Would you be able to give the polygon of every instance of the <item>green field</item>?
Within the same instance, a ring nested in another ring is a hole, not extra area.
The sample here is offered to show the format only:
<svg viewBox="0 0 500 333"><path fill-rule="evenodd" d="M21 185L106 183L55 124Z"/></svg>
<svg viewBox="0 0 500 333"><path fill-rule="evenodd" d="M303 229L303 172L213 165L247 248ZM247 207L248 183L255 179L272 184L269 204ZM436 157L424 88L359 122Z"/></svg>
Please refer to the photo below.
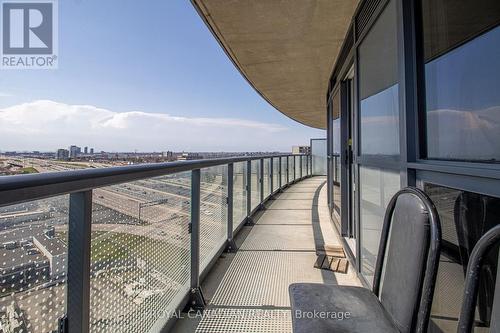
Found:
<svg viewBox="0 0 500 333"><path fill-rule="evenodd" d="M168 276L175 276L182 266L189 265L189 246L185 249L163 240L154 239L144 236L125 233L98 231L92 231L91 258L92 263L106 262L124 266L131 265L136 265L136 257L146 261L148 269L154 269L159 271ZM57 237L67 242L67 232L57 232Z"/></svg>
<svg viewBox="0 0 500 333"><path fill-rule="evenodd" d="M31 167L26 167L21 169L18 171L22 174L31 174L38 173L38 172L35 168Z"/></svg>

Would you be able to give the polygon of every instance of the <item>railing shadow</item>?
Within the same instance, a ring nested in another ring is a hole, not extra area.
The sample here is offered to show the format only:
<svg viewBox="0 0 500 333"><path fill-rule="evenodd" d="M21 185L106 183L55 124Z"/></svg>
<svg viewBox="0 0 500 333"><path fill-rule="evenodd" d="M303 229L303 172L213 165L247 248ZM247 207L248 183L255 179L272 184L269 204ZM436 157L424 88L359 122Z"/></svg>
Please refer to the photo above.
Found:
<svg viewBox="0 0 500 333"><path fill-rule="evenodd" d="M321 227L320 223L319 204L319 199L321 191L325 185L327 181L321 183L315 191L312 202L311 211L311 221L316 252L325 250L325 241ZM324 269L320 269L322 277L324 282L334 283L336 284L338 282L333 272Z"/></svg>

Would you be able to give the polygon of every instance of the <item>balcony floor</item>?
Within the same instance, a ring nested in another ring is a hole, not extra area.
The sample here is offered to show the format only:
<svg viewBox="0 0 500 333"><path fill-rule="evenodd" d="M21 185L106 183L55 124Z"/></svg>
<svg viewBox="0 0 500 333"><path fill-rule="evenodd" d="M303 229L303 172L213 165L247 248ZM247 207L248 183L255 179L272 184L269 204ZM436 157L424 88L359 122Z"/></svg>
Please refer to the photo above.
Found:
<svg viewBox="0 0 500 333"><path fill-rule="evenodd" d="M301 282L310 282L349 285L361 285L353 269L349 268L347 274L338 273L314 268L316 257L316 250L324 245L342 245L329 217L327 202L326 177L312 177L290 186L265 204L266 209L257 213L254 227L244 227L235 239L239 249L235 254L224 254L217 262L203 283L203 290L209 304L203 315L192 319L185 316L176 323L173 332L195 332L199 333L230 332L291 332L291 313L287 287L292 283Z"/></svg>

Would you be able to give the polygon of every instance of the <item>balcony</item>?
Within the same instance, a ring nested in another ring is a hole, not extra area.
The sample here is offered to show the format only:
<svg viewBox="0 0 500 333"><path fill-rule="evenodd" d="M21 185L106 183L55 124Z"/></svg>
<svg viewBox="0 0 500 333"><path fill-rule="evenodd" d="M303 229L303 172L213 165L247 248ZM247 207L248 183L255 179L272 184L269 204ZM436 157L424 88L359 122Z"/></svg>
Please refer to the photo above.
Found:
<svg viewBox="0 0 500 333"><path fill-rule="evenodd" d="M185 314L172 332L292 332L288 287L291 283L308 282L335 284L360 285L355 273L350 269L347 274L334 272L314 267L318 250L324 249L325 244L329 246L340 246L340 241L331 223L326 202L326 177L311 177L290 186L268 200L254 218L255 226L245 226L235 239L239 250L235 253L225 254L223 258L219 259L214 269L209 273L202 286L206 298L210 300L202 316L191 317Z"/></svg>
<svg viewBox="0 0 500 333"><path fill-rule="evenodd" d="M241 157L56 172L0 178L0 219L2 223L2 294L2 326L8 329L17 327L29 332L153 332L161 330L211 332L216 326L221 332L234 330L253 332L261 328L282 332L292 330L287 287L294 282L322 282L360 285L354 273L342 274L313 267L318 253L326 246L340 246L340 241L331 223L326 202L326 176L313 176L311 155L274 155L270 156ZM196 310L199 318L190 319L188 308Z"/></svg>

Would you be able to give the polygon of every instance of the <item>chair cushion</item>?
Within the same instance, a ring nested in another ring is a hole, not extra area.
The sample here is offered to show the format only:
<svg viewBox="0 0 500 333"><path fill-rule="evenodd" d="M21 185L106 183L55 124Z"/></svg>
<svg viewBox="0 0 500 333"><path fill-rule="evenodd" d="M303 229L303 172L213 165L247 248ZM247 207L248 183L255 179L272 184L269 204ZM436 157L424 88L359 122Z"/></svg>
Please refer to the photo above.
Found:
<svg viewBox="0 0 500 333"><path fill-rule="evenodd" d="M365 332L374 333L382 333L399 332L387 313L384 309L378 299L369 289L358 287L305 283L298 283L289 285L292 313L293 333L343 333L352 332L361 333Z"/></svg>

